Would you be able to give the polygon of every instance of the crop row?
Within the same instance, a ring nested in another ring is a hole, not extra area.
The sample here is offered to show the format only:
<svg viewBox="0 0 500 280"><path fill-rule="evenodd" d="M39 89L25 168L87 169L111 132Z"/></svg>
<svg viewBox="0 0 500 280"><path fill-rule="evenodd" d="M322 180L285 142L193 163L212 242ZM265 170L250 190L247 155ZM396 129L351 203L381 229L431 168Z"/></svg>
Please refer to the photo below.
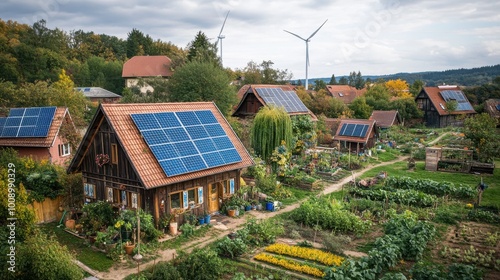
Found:
<svg viewBox="0 0 500 280"><path fill-rule="evenodd" d="M315 276L318 277L322 277L326 274L322 270L299 262L284 258L275 256L268 254L264 253L260 253L253 257L254 259L271 264L278 266L297 272Z"/></svg>
<svg viewBox="0 0 500 280"><path fill-rule="evenodd" d="M269 245L269 246L265 248L265 251L282 255L288 255L286 256L296 257L321 263L325 265L332 266L332 265L339 266L345 259L334 254L317 249L313 248L294 246L289 245L280 243Z"/></svg>
<svg viewBox="0 0 500 280"><path fill-rule="evenodd" d="M385 181L385 186L390 188L401 189L408 189L420 191L430 194L441 196L448 196L459 199L468 199L476 197L477 192L475 189L469 186L460 184L459 186L455 186L453 183L447 182L438 182L428 179L415 179L408 177L388 177Z"/></svg>
<svg viewBox="0 0 500 280"><path fill-rule="evenodd" d="M432 206L437 202L437 198L435 195L427 194L421 191L410 189L398 189L391 191L379 188L369 189L353 188L349 191L351 195L377 201L383 201L394 202L400 204L415 206L420 207L428 207Z"/></svg>

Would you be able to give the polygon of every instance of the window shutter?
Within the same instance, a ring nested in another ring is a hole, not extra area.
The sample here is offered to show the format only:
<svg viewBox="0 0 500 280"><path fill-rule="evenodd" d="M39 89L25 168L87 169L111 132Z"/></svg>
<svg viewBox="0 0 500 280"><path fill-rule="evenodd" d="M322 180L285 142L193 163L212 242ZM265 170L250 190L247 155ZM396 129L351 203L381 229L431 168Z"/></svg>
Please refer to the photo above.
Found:
<svg viewBox="0 0 500 280"><path fill-rule="evenodd" d="M230 194L234 194L235 190L234 181L234 179L230 179Z"/></svg>
<svg viewBox="0 0 500 280"><path fill-rule="evenodd" d="M58 148L59 156L62 156L62 145L60 144L59 143Z"/></svg>
<svg viewBox="0 0 500 280"><path fill-rule="evenodd" d="M187 191L183 191L183 208L186 209L188 208L188 193Z"/></svg>
<svg viewBox="0 0 500 280"><path fill-rule="evenodd" d="M203 187L199 187L198 190L198 202L199 204L203 204Z"/></svg>

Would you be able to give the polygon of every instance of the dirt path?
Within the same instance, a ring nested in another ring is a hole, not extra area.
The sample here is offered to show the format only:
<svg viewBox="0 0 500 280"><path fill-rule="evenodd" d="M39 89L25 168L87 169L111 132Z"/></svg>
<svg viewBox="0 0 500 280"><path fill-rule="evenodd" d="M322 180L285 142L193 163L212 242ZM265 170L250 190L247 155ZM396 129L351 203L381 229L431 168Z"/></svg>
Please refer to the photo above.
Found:
<svg viewBox="0 0 500 280"><path fill-rule="evenodd" d="M249 215L245 215L237 218L231 218L224 216L213 216L214 231L211 235L203 238L194 240L183 245L181 249L187 252L191 252L195 248L202 248L244 225L250 215L258 219L266 219L283 213L291 211L301 206L302 200L290 205L288 205L276 212L260 211L248 211ZM95 277L99 279L122 279L129 275L137 272L137 267L130 267L126 264L116 264L111 268L109 272L99 272L93 271L82 264L78 264ZM368 166L364 169L356 172L338 182L326 186L321 194L328 194L340 190L344 184L349 183L353 178L357 178L366 172L374 168L382 166L390 165L394 163L406 160L410 157L404 156L390 161ZM176 249L168 249L163 251L158 251L159 257L146 263L141 263L140 268L142 270L159 262L172 260L177 254ZM432 142L436 142L446 134L443 134Z"/></svg>

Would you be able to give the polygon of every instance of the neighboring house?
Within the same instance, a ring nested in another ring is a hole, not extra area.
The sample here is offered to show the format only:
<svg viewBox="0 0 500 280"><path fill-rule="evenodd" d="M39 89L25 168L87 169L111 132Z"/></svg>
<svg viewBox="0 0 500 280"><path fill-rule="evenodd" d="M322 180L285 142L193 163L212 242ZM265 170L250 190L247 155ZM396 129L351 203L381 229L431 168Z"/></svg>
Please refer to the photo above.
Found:
<svg viewBox="0 0 500 280"><path fill-rule="evenodd" d="M143 79L159 77L166 79L170 78L173 73L171 69L171 59L166 56L135 56L130 59L124 63L122 73L122 78L124 78L126 87L130 88L138 85L140 79ZM153 87L146 83L139 88L142 93L150 92L154 91Z"/></svg>
<svg viewBox="0 0 500 280"><path fill-rule="evenodd" d="M83 93L84 96L92 102L95 103L117 103L121 100L122 96L114 93L105 89L98 87L76 87L75 90Z"/></svg>
<svg viewBox="0 0 500 280"><path fill-rule="evenodd" d="M497 119L499 127L500 125L500 99L487 99L484 106L486 112L492 117L496 119Z"/></svg>
<svg viewBox="0 0 500 280"><path fill-rule="evenodd" d="M353 100L357 97L363 96L366 92L366 88L361 89L357 89L354 87L347 85L327 85L327 90L328 92L332 97L342 101L343 103L347 105L351 104Z"/></svg>
<svg viewBox="0 0 500 280"><path fill-rule="evenodd" d="M368 149L374 147L378 133L375 120L353 119L342 119L338 127L334 137L334 142L338 143L340 149L344 149L346 148L359 154L361 152Z"/></svg>
<svg viewBox="0 0 500 280"><path fill-rule="evenodd" d="M313 120L317 120L316 116L305 106L291 86L285 85L271 85L260 84L256 85L244 85L238 92L238 97L240 101L234 111L233 116L242 117L254 116L262 106L268 105L272 105L284 108L289 115L310 115Z"/></svg>
<svg viewBox="0 0 500 280"><path fill-rule="evenodd" d="M464 116L469 116L476 113L472 106L465 95L458 86L448 85L433 87L424 87L415 99L418 107L420 109L424 112L424 121L427 127L438 127L440 128L450 126L462 126L463 124ZM449 112L446 108L446 103L452 101L456 101L458 105L455 111Z"/></svg>
<svg viewBox="0 0 500 280"><path fill-rule="evenodd" d="M32 107L30 108L11 108L9 116L0 118L0 147L10 147L16 150L20 156L30 156L34 159L39 160L47 160L53 164L64 165L66 161L70 158L72 151L71 144L64 138L64 133L76 133L76 129L73 123L68 109L64 107Z"/></svg>
<svg viewBox="0 0 500 280"><path fill-rule="evenodd" d="M371 120L375 120L376 124L379 129L387 129L391 127L391 126L398 125L402 124L402 120L400 115L398 111L397 110L381 111L374 110L371 115L369 119Z"/></svg>
<svg viewBox="0 0 500 280"><path fill-rule="evenodd" d="M182 103L100 104L94 117L68 169L70 173L82 172L85 203L106 200L119 207L134 208L141 208L152 214L157 222L161 216L174 210L190 212L198 216L205 212L213 213L220 210L222 202L234 194L240 188L240 173L243 168L253 165L253 161L245 148L215 104L211 102Z"/></svg>

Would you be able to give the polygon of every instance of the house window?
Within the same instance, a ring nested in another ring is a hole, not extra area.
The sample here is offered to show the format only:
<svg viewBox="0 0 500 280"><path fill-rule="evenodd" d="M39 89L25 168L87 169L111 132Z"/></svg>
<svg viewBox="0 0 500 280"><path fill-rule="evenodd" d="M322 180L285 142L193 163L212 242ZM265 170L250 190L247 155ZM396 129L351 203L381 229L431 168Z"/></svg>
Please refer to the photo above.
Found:
<svg viewBox="0 0 500 280"><path fill-rule="evenodd" d="M224 197L231 196L233 193L234 195L234 178L231 178L233 179L223 181L222 183L223 185L223 193Z"/></svg>
<svg viewBox="0 0 500 280"><path fill-rule="evenodd" d="M59 147L59 155L62 156L66 156L70 155L71 151L71 147L69 143L65 143L67 144L60 144Z"/></svg>
<svg viewBox="0 0 500 280"><path fill-rule="evenodd" d="M111 144L111 163L114 164L118 164L118 148L117 144Z"/></svg>
<svg viewBox="0 0 500 280"><path fill-rule="evenodd" d="M200 204L203 204L203 187L197 187L195 188L189 189L185 191L174 193L170 195L170 207L171 209L182 208L189 208L194 207Z"/></svg>
<svg viewBox="0 0 500 280"><path fill-rule="evenodd" d="M132 208L133 208L137 209L138 207L138 197L137 193L131 193L131 204Z"/></svg>
<svg viewBox="0 0 500 280"><path fill-rule="evenodd" d="M95 185L86 183L84 183L84 193L85 197L95 199Z"/></svg>
<svg viewBox="0 0 500 280"><path fill-rule="evenodd" d="M107 201L111 203L113 203L114 199L114 195L113 188L109 188L108 186L107 191Z"/></svg>

